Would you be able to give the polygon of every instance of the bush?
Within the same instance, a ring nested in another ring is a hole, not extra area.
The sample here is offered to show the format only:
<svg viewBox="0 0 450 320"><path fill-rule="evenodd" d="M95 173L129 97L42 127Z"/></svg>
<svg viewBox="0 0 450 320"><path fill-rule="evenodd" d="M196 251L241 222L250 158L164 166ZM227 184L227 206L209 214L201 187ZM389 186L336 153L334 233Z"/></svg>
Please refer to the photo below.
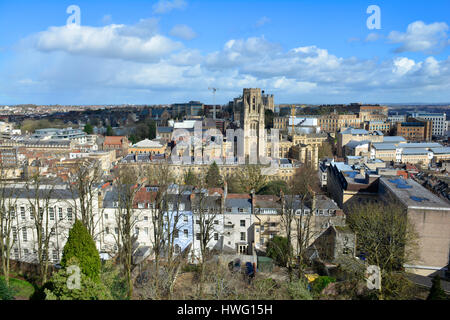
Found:
<svg viewBox="0 0 450 320"><path fill-rule="evenodd" d="M67 272L67 269L63 269L54 274L44 290L46 296L45 300L112 300L112 297L108 288L103 284L94 280L83 273L80 274L80 289L71 289L68 287L69 277L73 276L73 273ZM68 265L78 265L76 258L73 258L68 261Z"/></svg>
<svg viewBox="0 0 450 320"><path fill-rule="evenodd" d="M95 243L85 226L78 219L72 228L69 232L69 236L66 244L63 250L63 254L61 262L62 267L66 268L69 266L67 262L74 257L78 260L82 273L89 277L95 281L98 281L100 276L101 264L99 253L96 248Z"/></svg>
<svg viewBox="0 0 450 320"><path fill-rule="evenodd" d="M182 267L182 272L186 273L191 272L200 272L200 266L198 265L194 265L188 264Z"/></svg>
<svg viewBox="0 0 450 320"><path fill-rule="evenodd" d="M325 289L330 283L336 282L336 279L332 277L326 276L321 276L319 277L311 283L311 287L313 292L316 294L320 294L324 288Z"/></svg>
<svg viewBox="0 0 450 320"><path fill-rule="evenodd" d="M288 283L287 288L289 294L292 300L311 300L313 299L311 294L308 290L307 286L306 281L302 280L299 280Z"/></svg>
<svg viewBox="0 0 450 320"><path fill-rule="evenodd" d="M441 287L440 279L439 275L437 275L433 278L432 283L432 287L430 288L430 292L427 298L427 300L445 300L447 299L446 295L444 291Z"/></svg>
<svg viewBox="0 0 450 320"><path fill-rule="evenodd" d="M14 296L11 290L7 285L5 279L4 281L3 277L0 277L0 300L14 300Z"/></svg>

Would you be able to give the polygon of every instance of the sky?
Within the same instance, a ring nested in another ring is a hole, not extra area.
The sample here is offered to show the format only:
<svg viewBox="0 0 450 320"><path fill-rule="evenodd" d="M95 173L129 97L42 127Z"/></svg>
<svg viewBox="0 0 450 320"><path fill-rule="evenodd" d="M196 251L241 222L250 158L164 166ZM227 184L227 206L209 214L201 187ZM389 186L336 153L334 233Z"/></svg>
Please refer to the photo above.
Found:
<svg viewBox="0 0 450 320"><path fill-rule="evenodd" d="M275 95L275 103L329 104L358 102L369 103L450 103L450 0L421 1L301 0L138 0L117 1L93 0L18 0L10 1L0 0L0 104L63 104L67 105L110 104L169 104L196 100L212 104L215 98L209 88L217 88L215 103L226 103L241 94L243 88L260 88ZM79 8L80 21L72 17L77 11L66 11L72 4ZM373 5L379 7L379 20L375 11L367 9Z"/></svg>

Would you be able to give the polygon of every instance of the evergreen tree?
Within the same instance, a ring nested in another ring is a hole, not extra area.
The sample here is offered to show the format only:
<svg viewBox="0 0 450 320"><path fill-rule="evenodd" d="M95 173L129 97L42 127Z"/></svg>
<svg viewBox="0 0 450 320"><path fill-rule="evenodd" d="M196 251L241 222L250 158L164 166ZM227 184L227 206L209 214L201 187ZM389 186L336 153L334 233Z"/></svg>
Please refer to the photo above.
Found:
<svg viewBox="0 0 450 320"><path fill-rule="evenodd" d="M196 186L198 184L198 180L194 173L193 173L191 169L189 169L187 173L186 173L184 177L184 181L185 185L194 186Z"/></svg>
<svg viewBox="0 0 450 320"><path fill-rule="evenodd" d="M439 275L437 275L433 278L432 283L432 287L430 288L430 292L427 298L427 300L446 300L447 298L445 293L441 287L440 279Z"/></svg>
<svg viewBox="0 0 450 320"><path fill-rule="evenodd" d="M61 264L65 268L69 266L68 261L74 257L79 261L81 272L95 281L99 280L101 265L100 257L94 241L86 228L81 221L77 220L72 228L69 232L69 236L66 245L64 246Z"/></svg>
<svg viewBox="0 0 450 320"><path fill-rule="evenodd" d="M6 281L1 277L0 278L0 300L13 300L14 298L12 291L11 291L7 285Z"/></svg>
<svg viewBox="0 0 450 320"><path fill-rule="evenodd" d="M218 188L223 186L223 182L222 177L220 174L219 168L215 161L210 166L207 173L206 178L206 182L208 187L211 188Z"/></svg>
<svg viewBox="0 0 450 320"><path fill-rule="evenodd" d="M287 252L288 254L290 244L288 239L285 237L278 236L274 236L273 238L268 241L267 246L266 252L267 256L271 258L279 265L284 267L287 265L288 261L289 258Z"/></svg>
<svg viewBox="0 0 450 320"><path fill-rule="evenodd" d="M89 135L93 133L93 128L91 124L87 123L84 128L84 132L87 134L89 134Z"/></svg>
<svg viewBox="0 0 450 320"><path fill-rule="evenodd" d="M106 132L106 136L114 136L114 133L112 127L109 125L108 124Z"/></svg>
<svg viewBox="0 0 450 320"><path fill-rule="evenodd" d="M149 128L149 137L147 137L151 140L155 139L156 137L156 125L155 121L151 120L148 126Z"/></svg>

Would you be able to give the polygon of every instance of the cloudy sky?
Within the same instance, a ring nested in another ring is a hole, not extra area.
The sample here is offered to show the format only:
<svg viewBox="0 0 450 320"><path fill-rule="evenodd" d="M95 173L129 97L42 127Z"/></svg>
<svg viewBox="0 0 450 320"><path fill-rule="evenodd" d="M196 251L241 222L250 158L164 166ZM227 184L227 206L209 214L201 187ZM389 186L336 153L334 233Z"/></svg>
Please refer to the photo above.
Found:
<svg viewBox="0 0 450 320"><path fill-rule="evenodd" d="M171 103L195 100L212 103L213 97L208 87L217 87L217 103L225 103L241 93L243 87L258 87L275 94L275 103L327 103L450 102L450 0L417 1L253 0L129 0L125 1L81 0L0 1L0 104L34 103L39 104L118 104L125 103L148 104ZM381 9L381 29L369 29L367 7L375 4ZM80 25L66 25L70 15L66 11L71 4L80 7Z"/></svg>

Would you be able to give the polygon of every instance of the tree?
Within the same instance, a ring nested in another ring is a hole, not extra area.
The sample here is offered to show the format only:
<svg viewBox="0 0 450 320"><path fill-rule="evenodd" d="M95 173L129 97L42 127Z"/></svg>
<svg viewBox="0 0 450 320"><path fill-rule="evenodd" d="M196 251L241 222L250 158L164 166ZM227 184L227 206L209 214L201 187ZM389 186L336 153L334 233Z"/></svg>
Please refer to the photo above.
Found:
<svg viewBox="0 0 450 320"><path fill-rule="evenodd" d="M280 196L280 191L281 191L286 194L288 191L288 186L286 182L282 180L274 180L276 181L271 181L269 182L262 188L257 192L257 194L262 195L275 195Z"/></svg>
<svg viewBox="0 0 450 320"><path fill-rule="evenodd" d="M198 180L196 176L190 168L189 168L188 172L185 173L184 177L184 181L185 185L194 186L198 183Z"/></svg>
<svg viewBox="0 0 450 320"><path fill-rule="evenodd" d="M318 156L319 160L322 159L330 157L333 157L333 151L332 146L326 141L322 143L318 150Z"/></svg>
<svg viewBox="0 0 450 320"><path fill-rule="evenodd" d="M246 165L245 167L241 168L238 172L237 178L239 182L241 191L245 193L251 193L252 189L256 194L266 185L267 181L267 176L263 175L261 170L261 166L257 165Z"/></svg>
<svg viewBox="0 0 450 320"><path fill-rule="evenodd" d="M71 289L67 284L72 280L73 272L70 272L65 268L54 274L50 280L46 285L44 291L46 296L45 300L113 300L109 289L102 283L94 280L83 272L80 275L80 288ZM74 257L67 261L67 266L79 265L79 261Z"/></svg>
<svg viewBox="0 0 450 320"><path fill-rule="evenodd" d="M214 161L210 166L207 173L206 178L206 186L209 188L218 188L223 186L223 182L218 165Z"/></svg>
<svg viewBox="0 0 450 320"><path fill-rule="evenodd" d="M275 236L267 242L266 251L267 256L273 259L279 265L283 267L287 267L289 258L289 248L291 245L287 237Z"/></svg>
<svg viewBox="0 0 450 320"><path fill-rule="evenodd" d="M417 247L417 235L412 224L408 221L407 216L403 208L393 200L388 203L368 203L361 205L354 205L349 209L349 213L347 217L347 222L352 229L356 233L358 240L358 251L365 253L368 264L378 266L383 272L387 273L399 271L403 271L403 265L409 262L413 262L415 257L415 250Z"/></svg>
<svg viewBox="0 0 450 320"><path fill-rule="evenodd" d="M441 287L441 284L439 275L435 275L432 281L432 286L430 289L429 296L428 294L427 300L448 300L444 291Z"/></svg>
<svg viewBox="0 0 450 320"><path fill-rule="evenodd" d="M2 242L0 246L0 252L1 270L7 286L9 285L10 263L12 250L17 240L17 236L20 230L16 213L17 192L16 189L8 184L5 179L6 174L6 170L0 162L0 238Z"/></svg>
<svg viewBox="0 0 450 320"><path fill-rule="evenodd" d="M148 137L151 141L152 140L156 138L156 130L157 130L156 126L156 122L152 120L151 120L148 125Z"/></svg>
<svg viewBox="0 0 450 320"><path fill-rule="evenodd" d="M303 166L297 170L294 177L289 183L288 193L286 196L287 200L284 205L289 210L287 213L287 218L294 220L294 228L292 235L295 240L296 246L296 251L298 270L298 277L301 277L306 263L305 260L305 255L310 243L317 233L313 229L313 215L316 208L314 208L314 198L320 189L317 172L312 168L307 166ZM309 213L305 211L306 207L309 203L310 210ZM300 208L300 214L296 214L293 212ZM290 227L287 224L286 228Z"/></svg>
<svg viewBox="0 0 450 320"><path fill-rule="evenodd" d="M89 135L91 135L93 132L93 128L91 124L87 123L84 128L84 132Z"/></svg>
<svg viewBox="0 0 450 320"><path fill-rule="evenodd" d="M13 300L14 298L14 296L11 290L5 280L1 277L0 278L0 300Z"/></svg>
<svg viewBox="0 0 450 320"><path fill-rule="evenodd" d="M30 214L33 221L33 227L35 231L34 245L37 252L37 258L39 269L39 278L41 285L45 284L47 282L47 278L49 262L49 254L50 240L58 232L53 225L50 225L50 213L55 214L53 205L55 200L54 195L57 199L57 190L55 190L55 183L45 180L37 173L28 180L25 185L27 196L28 205L30 209Z"/></svg>
<svg viewBox="0 0 450 320"><path fill-rule="evenodd" d="M114 136L114 132L111 126L109 125L108 124L106 131L106 136Z"/></svg>
<svg viewBox="0 0 450 320"><path fill-rule="evenodd" d="M80 220L87 229L92 238L96 237L95 232L97 224L99 223L100 217L95 218L95 210L97 198L97 187L101 180L102 175L101 166L98 161L80 161L76 163L74 172L71 175L69 179L70 187L73 197L76 218Z"/></svg>
<svg viewBox="0 0 450 320"><path fill-rule="evenodd" d="M114 183L117 199L118 206L115 215L116 223L118 232L115 236L116 244L119 250L119 257L120 261L123 266L127 281L128 293L128 298L132 298L133 289L133 285L131 273L133 266L133 245L135 241L134 237L135 233L135 227L140 218L135 209L135 198L137 193L142 186L141 184L142 176L141 169L125 165L123 165L118 167L114 173L115 176Z"/></svg>
<svg viewBox="0 0 450 320"><path fill-rule="evenodd" d="M68 263L73 257L77 258L82 272L93 280L98 281L100 276L101 264L99 253L92 238L87 229L80 220L77 220L69 232L69 236L63 250L63 254L61 264L64 267L69 267Z"/></svg>

